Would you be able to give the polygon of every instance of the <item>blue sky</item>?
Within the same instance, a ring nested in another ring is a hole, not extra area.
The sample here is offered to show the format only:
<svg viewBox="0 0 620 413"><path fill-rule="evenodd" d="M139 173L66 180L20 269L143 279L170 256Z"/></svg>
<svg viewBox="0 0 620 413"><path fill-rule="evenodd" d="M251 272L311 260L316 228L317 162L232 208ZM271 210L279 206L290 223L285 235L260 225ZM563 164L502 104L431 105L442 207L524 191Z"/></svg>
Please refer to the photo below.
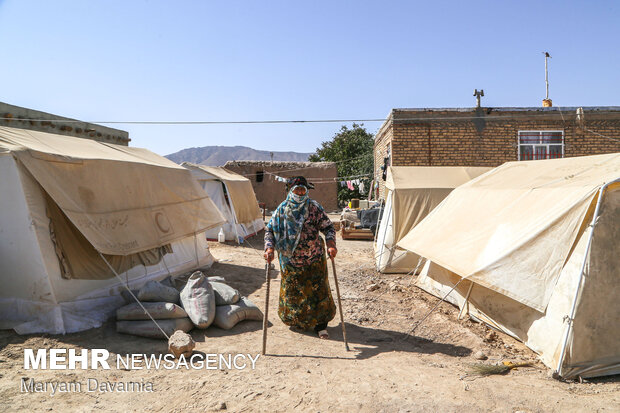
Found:
<svg viewBox="0 0 620 413"><path fill-rule="evenodd" d="M0 65L0 101L88 121L216 121L385 118L393 107L474 107L473 88L484 89L483 106L540 106L545 93L543 51L550 51L550 97L556 106L620 106L620 2L614 1L398 1L126 1L56 1L0 0L0 41L3 59ZM244 145L259 149L310 152L337 132L341 124L216 125L109 125L129 131L133 146L145 147L163 155L189 147L213 145ZM380 122L366 122L367 130L377 132Z"/></svg>

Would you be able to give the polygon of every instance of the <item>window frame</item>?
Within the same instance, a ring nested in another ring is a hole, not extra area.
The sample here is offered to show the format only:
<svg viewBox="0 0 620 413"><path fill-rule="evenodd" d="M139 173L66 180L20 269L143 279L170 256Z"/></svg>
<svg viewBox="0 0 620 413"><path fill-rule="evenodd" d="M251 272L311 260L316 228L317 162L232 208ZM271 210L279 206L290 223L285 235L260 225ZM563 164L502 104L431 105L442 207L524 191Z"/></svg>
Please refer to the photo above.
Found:
<svg viewBox="0 0 620 413"><path fill-rule="evenodd" d="M517 137L517 149L518 161L533 160L542 160L540 159L521 159L521 146L531 146L533 150L533 154L535 154L535 146L546 146L546 157L542 159L559 159L565 157L565 130L518 130ZM546 133L561 133L562 139L562 143L533 143L521 144L521 135L526 133L530 134L534 133L538 133L539 137ZM549 148L551 146L561 146L561 158L549 158L550 153Z"/></svg>

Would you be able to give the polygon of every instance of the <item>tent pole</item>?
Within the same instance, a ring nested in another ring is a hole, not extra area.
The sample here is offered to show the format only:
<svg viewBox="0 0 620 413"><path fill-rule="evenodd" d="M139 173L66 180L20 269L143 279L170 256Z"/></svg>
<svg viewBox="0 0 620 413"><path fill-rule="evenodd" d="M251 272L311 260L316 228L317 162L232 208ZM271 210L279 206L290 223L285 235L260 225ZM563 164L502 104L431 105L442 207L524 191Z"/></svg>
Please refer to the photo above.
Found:
<svg viewBox="0 0 620 413"><path fill-rule="evenodd" d="M376 228L373 241L373 243L376 247L376 244L378 236L378 232L381 220L380 217L382 214L381 209L385 210L385 204L382 209L381 207L381 203L379 201L379 210L380 208L379 214L377 214Z"/></svg>
<svg viewBox="0 0 620 413"><path fill-rule="evenodd" d="M459 320L460 320L464 312L465 308L467 308L466 312L469 316L469 299L474 283L470 281L470 285L468 291L466 295L465 300L457 318Z"/></svg>
<svg viewBox="0 0 620 413"><path fill-rule="evenodd" d="M195 254L196 264L198 268L200 264L199 261L199 259L197 253L197 234L195 231L194 236L194 240ZM169 269L168 271L169 275L171 276ZM162 258L163 260L163 256L162 254ZM205 236L206 238L206 233ZM167 266L166 267L168 270Z"/></svg>
<svg viewBox="0 0 620 413"><path fill-rule="evenodd" d="M390 200L392 201L391 206L391 207L388 212L388 215L386 219L386 224L385 229L383 235L383 241L381 244L381 252L379 256L380 261L382 257L384 252L385 241L385 237L387 233L387 228L390 223L389 221L393 207L393 199ZM385 208L383 212L384 215L386 213L385 209L387 209L387 196L386 199L386 203ZM380 265L377 265L377 270L380 271ZM392 198L393 198L393 193L392 195L391 199ZM378 241L378 236L377 239Z"/></svg>
<svg viewBox="0 0 620 413"><path fill-rule="evenodd" d="M618 179L607 183L602 186L599 191L598 198L596 206L590 226L590 232L584 253L584 257L582 263L578 282L574 297L572 302L570 316L566 316L565 318L567 325L564 335L562 349L558 360L558 364L555 371L559 376L564 359L572 325L575 315L577 302L584 276L585 268L593 236L595 226L597 222L604 191L610 185L617 182L620 182L620 179Z"/></svg>
<svg viewBox="0 0 620 413"><path fill-rule="evenodd" d="M234 221L234 226L235 232L237 239L237 243L239 244L243 243L243 242L239 236L238 227L238 221L237 219L235 210L229 195L229 207L232 213ZM223 182L222 183L226 189L227 193L230 194L230 192L227 185Z"/></svg>
<svg viewBox="0 0 620 413"><path fill-rule="evenodd" d="M418 270L424 259L423 255L422 257L421 255L416 266L413 270L406 274L411 276L409 279L408 286L410 286L413 279L418 271Z"/></svg>

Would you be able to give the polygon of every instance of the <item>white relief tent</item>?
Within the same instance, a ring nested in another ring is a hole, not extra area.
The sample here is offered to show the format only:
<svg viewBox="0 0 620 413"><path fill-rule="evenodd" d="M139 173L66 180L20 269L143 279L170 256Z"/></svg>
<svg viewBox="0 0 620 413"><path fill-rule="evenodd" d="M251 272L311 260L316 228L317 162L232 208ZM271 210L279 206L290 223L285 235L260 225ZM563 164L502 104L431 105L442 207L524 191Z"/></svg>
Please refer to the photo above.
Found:
<svg viewBox="0 0 620 413"><path fill-rule="evenodd" d="M225 223L206 232L208 240L217 240L219 229L223 229L226 241L234 241L241 243L247 238L252 236L264 229L264 223L255 193L249 179L241 175L221 167L214 167L183 162L182 166L188 169L213 201L216 206L225 219Z"/></svg>
<svg viewBox="0 0 620 413"><path fill-rule="evenodd" d="M126 287L137 288L149 280L158 280L211 265L213 261L203 232L218 225L224 220L213 203L185 168L147 150L28 130L0 127L0 283L0 328L11 328L21 334L42 332L58 334L79 331L101 325L124 301L119 293ZM123 279L122 283L109 266Z"/></svg>
<svg viewBox="0 0 620 413"><path fill-rule="evenodd" d="M620 374L620 289L618 285L620 270L620 153L582 157L506 163L490 172L457 188L430 214L404 237L398 245L427 259L416 285L442 298L454 288L446 299L476 318L520 340L537 353L543 362L561 376L567 378Z"/></svg>
<svg viewBox="0 0 620 413"><path fill-rule="evenodd" d="M396 245L405 235L438 205L456 187L492 169L488 167L459 167L393 166L389 167L385 184L387 191L386 202L382 218L378 228L375 246L375 257L377 270L383 273L407 273L415 268L419 260L419 256Z"/></svg>

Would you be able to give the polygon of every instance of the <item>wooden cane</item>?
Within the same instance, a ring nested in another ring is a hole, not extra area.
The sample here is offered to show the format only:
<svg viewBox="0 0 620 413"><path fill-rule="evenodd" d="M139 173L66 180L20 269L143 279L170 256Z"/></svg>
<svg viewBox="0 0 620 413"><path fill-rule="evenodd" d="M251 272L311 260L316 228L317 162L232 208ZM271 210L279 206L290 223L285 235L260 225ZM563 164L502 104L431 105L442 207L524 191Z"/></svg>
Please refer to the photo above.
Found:
<svg viewBox="0 0 620 413"><path fill-rule="evenodd" d="M350 351L347 340L346 335L346 330L344 321L340 295L338 282L336 272L335 262L333 257L330 257L332 264L333 273L334 281L338 303L340 317L343 335L344 342L346 351Z"/></svg>
<svg viewBox="0 0 620 413"><path fill-rule="evenodd" d="M268 311L269 305L270 283L270 263L271 262L267 261L266 268L266 290L264 311L263 326L262 356L266 354L267 333L268 323Z"/></svg>

